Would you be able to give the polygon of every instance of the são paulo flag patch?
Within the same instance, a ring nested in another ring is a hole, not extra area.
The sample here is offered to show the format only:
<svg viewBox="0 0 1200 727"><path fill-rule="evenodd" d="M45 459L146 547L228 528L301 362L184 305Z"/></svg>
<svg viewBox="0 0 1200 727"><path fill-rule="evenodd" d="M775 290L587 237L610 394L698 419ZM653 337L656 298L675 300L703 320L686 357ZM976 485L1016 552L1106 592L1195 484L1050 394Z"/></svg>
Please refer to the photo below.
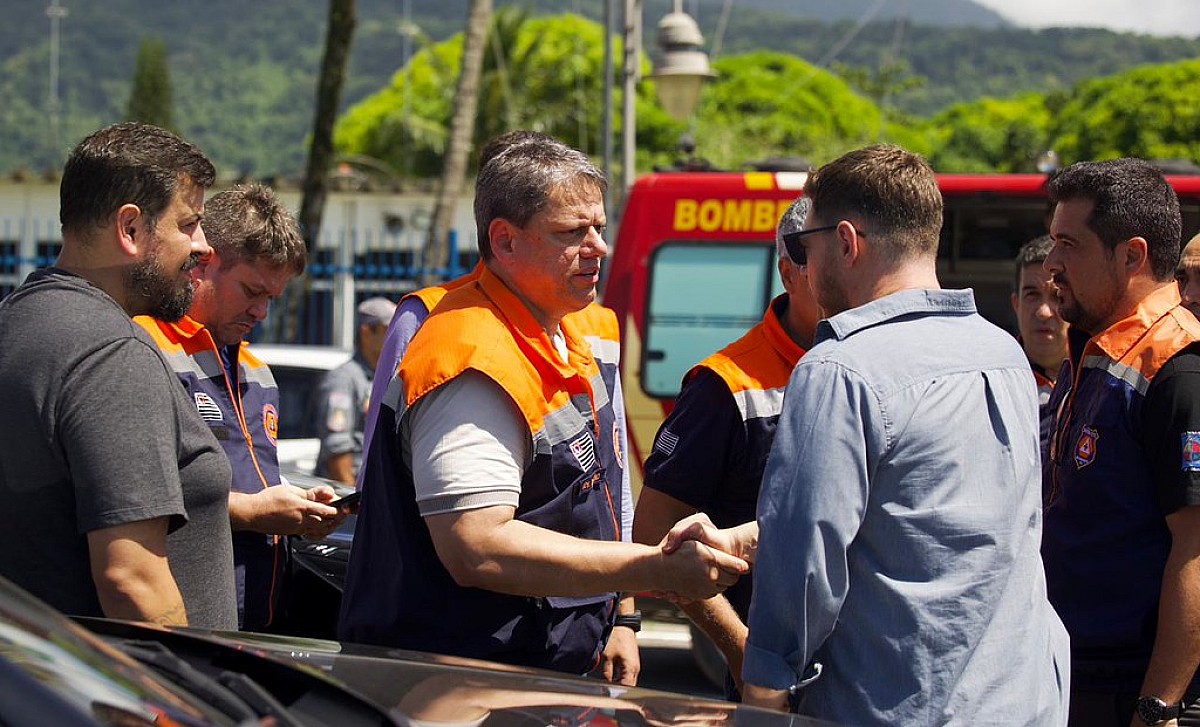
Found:
<svg viewBox="0 0 1200 727"><path fill-rule="evenodd" d="M1195 472L1200 471L1200 432L1189 432L1182 432L1182 471L1189 472Z"/></svg>

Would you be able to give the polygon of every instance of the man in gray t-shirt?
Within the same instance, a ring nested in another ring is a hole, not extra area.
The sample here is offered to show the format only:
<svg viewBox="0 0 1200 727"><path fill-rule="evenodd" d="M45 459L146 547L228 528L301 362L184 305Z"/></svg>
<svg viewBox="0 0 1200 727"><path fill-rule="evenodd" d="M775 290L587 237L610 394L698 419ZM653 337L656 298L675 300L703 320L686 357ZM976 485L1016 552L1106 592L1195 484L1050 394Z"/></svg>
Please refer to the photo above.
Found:
<svg viewBox="0 0 1200 727"><path fill-rule="evenodd" d="M13 505L0 510L0 547L22 556L0 559L0 574L66 613L214 628L236 628L231 535L227 508L230 480L228 461L150 339L130 318L137 313L178 319L191 303L190 268L209 250L200 226L205 189L214 181L214 168L194 146L159 128L132 123L107 127L86 138L71 154L61 179L63 247L54 267L34 273L0 305L0 387L4 402L0 413L0 496Z"/></svg>

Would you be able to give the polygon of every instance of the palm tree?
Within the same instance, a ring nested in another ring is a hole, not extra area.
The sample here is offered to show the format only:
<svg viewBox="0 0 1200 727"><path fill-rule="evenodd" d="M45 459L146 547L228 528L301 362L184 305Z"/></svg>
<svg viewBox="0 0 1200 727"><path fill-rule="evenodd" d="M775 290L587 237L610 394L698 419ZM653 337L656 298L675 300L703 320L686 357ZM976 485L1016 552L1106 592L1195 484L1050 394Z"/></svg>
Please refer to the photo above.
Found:
<svg viewBox="0 0 1200 727"><path fill-rule="evenodd" d="M318 81L312 137L302 191L302 201L298 220L311 259L315 254L328 188L328 173L335 159L332 135L334 123L338 112L356 20L356 0L329 0L328 24L323 58ZM281 340L296 340L303 308L310 299L309 292L312 277L305 275L290 282L286 305L275 308L283 319Z"/></svg>
<svg viewBox="0 0 1200 727"><path fill-rule="evenodd" d="M327 193L327 176L334 159L332 131L339 107L356 20L356 0L329 0L328 24L323 58L318 83L316 105L310 151L303 186L303 196L299 220L310 254L315 250Z"/></svg>
<svg viewBox="0 0 1200 727"><path fill-rule="evenodd" d="M434 209L425 252L426 284L435 282L438 276L437 271L445 267L448 261L448 236L455 210L465 182L468 160L471 151L481 73L492 9L492 0L471 0L463 48L462 67L456 88L454 110L440 188Z"/></svg>

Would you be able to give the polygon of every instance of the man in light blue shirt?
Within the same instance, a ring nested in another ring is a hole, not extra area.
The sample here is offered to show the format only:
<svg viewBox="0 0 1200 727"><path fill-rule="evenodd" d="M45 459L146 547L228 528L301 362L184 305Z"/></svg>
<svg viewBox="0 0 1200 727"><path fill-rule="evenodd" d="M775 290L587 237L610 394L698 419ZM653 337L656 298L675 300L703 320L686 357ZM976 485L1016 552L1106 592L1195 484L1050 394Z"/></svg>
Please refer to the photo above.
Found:
<svg viewBox="0 0 1200 727"><path fill-rule="evenodd" d="M1069 651L1066 632L1048 602L1039 549L1041 534L1038 416L1035 386L1026 358L1013 338L978 315L970 290L940 290L935 268L943 205L933 173L923 159L895 147L877 146L848 153L810 176L803 192L813 203L803 229L789 236L789 254L808 268L808 280L827 319L818 324L815 344L793 371L758 503L758 536L748 642L743 668L747 703L784 709L791 689L803 714L853 725L1065 725Z"/></svg>

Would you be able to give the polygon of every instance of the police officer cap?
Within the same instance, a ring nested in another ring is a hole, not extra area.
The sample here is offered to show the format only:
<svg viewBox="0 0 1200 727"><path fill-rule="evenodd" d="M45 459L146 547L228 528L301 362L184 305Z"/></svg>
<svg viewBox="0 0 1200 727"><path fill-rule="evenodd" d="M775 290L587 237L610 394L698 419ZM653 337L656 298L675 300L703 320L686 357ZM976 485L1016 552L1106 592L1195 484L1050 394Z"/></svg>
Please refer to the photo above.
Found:
<svg viewBox="0 0 1200 727"><path fill-rule="evenodd" d="M361 302L357 308L357 312L360 325L388 325L396 309L397 305L385 297L372 297Z"/></svg>

